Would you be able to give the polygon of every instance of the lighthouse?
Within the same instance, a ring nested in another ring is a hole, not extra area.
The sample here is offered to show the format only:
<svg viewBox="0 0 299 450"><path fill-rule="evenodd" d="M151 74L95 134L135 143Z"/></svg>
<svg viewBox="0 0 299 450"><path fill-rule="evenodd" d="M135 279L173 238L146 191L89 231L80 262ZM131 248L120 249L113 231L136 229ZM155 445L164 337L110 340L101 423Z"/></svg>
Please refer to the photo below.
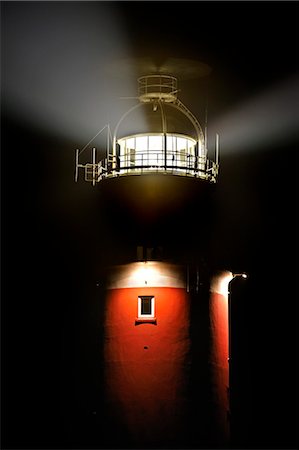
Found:
<svg viewBox="0 0 299 450"><path fill-rule="evenodd" d="M215 135L215 146L212 159L208 150L206 126L202 127L196 117L178 97L179 90L177 78L169 74L150 74L138 77L138 101L121 116L112 133L108 124L101 130L107 137L105 155L94 147L90 148L90 159L86 162L85 149L76 151L76 165L75 180L83 173L84 179L98 189L106 200L105 212L110 231L106 267L101 275L105 293L101 301L104 312L103 335L103 384L106 420L121 442L125 440L133 447L185 446L191 443L204 446L226 445L229 440L229 284L234 276L229 270L215 272L209 265L210 231L213 193L216 187L219 168L219 136ZM143 117L142 129L137 129L138 117Z"/></svg>

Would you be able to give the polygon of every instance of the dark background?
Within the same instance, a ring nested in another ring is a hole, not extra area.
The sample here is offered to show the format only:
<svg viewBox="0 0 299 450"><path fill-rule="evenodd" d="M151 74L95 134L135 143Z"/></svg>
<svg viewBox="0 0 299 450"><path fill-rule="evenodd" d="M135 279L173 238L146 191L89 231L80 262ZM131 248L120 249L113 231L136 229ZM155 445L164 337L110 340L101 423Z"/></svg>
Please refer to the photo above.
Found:
<svg viewBox="0 0 299 450"><path fill-rule="evenodd" d="M2 448L106 448L104 415L101 409L101 288L97 286L101 270L122 244L123 223L113 223L118 233L116 244L108 219L109 211L102 192L86 183L74 183L74 149L83 147L107 121L105 109L110 111L113 127L119 117L115 96L128 94L118 82L107 89L105 65L120 58L149 58L159 65L169 57L204 61L213 68L209 78L182 82L182 98L202 123L205 95L194 95L192 87L209 96L209 118L212 132L231 111L246 110L249 101L262 97L269 89L274 95L280 84L293 80L298 68L298 4L294 2L47 2L2 2L2 83L1 145L2 219L2 348L1 352L2 410ZM235 400L235 446L243 448L296 448L298 442L295 427L297 416L297 262L297 165L298 135L293 120L298 110L298 90L290 83L292 91L276 103L264 103L260 122L255 125L254 108L246 116L249 130L260 137L260 127L269 127L268 138L260 140L246 134L238 142L233 138L243 113L231 115L230 131L219 128L222 139L220 175L215 196L212 257L216 267L235 271L245 271L250 275L245 284L236 286L233 333L235 360L234 378ZM113 27L105 25L103 12L108 10L118 18ZM271 132L280 122L285 124L273 139ZM113 49L113 39L125 47ZM278 121L272 120L274 111L279 110ZM106 102L112 93L114 100L111 105ZM200 205L195 205L194 215L199 214ZM100 433L95 431L101 423Z"/></svg>

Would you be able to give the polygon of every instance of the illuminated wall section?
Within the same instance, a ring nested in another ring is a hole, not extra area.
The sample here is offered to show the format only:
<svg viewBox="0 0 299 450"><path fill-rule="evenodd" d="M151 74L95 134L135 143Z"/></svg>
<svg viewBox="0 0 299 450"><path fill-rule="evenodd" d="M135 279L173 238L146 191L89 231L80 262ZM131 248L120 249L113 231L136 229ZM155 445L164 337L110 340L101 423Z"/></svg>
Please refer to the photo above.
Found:
<svg viewBox="0 0 299 450"><path fill-rule="evenodd" d="M186 290L184 268L166 263L150 261L146 262L138 262L112 268L108 286L105 310L104 341L105 371L105 388L109 413L117 420L124 425L133 441L151 443L175 440L183 431L182 426L186 412L186 393L190 363L190 338L189 334L190 306L189 296Z"/></svg>
<svg viewBox="0 0 299 450"><path fill-rule="evenodd" d="M211 281L210 292L209 310L210 322L211 347L209 360L211 372L211 378L213 410L215 423L218 431L218 440L227 440L229 437L229 316L228 293L229 283L233 277L231 272L227 271L223 271L213 277Z"/></svg>

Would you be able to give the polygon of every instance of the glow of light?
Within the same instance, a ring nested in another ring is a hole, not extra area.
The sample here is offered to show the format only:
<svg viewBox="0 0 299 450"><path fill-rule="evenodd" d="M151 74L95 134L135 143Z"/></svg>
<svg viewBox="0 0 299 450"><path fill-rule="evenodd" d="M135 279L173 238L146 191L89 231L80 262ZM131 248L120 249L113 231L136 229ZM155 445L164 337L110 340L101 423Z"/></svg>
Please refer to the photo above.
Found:
<svg viewBox="0 0 299 450"><path fill-rule="evenodd" d="M119 100L123 95L136 96L137 88L137 74L133 71L124 78L116 71L109 74L109 66L111 62L130 56L131 50L123 19L112 2L37 2L7 2L3 7L2 45L4 70L1 82L2 86L2 105L13 117L59 136L71 138L80 149L106 124L110 124L113 129L123 111L128 110L128 102ZM102 135L93 143L99 148L102 141L106 144L106 134ZM140 120L143 124L143 118L141 114Z"/></svg>
<svg viewBox="0 0 299 450"><path fill-rule="evenodd" d="M135 283L142 285L146 285L148 284L148 280L152 282L155 275L155 273L151 268L147 267L147 263L142 263L142 265L136 269L132 275L132 277Z"/></svg>
<svg viewBox="0 0 299 450"><path fill-rule="evenodd" d="M221 295L227 299L228 297L228 291L229 291L228 287L230 282L234 277L233 273L229 271L224 271L214 276L211 281L211 287L210 289L212 293L216 293Z"/></svg>
<svg viewBox="0 0 299 450"><path fill-rule="evenodd" d="M294 137L298 130L299 124L298 103L299 105L299 81L298 76L285 81L262 93L252 98L244 104L237 105L234 109L208 125L211 136L216 132L220 134L221 142L221 154L239 153L243 151L252 150L260 150L261 146L274 145L290 138Z"/></svg>
<svg viewBox="0 0 299 450"><path fill-rule="evenodd" d="M113 273L111 273L108 285L109 289L143 287L168 287L185 288L185 280L182 275L180 267L171 265L171 264L155 261L147 261L145 262L137 262L115 267Z"/></svg>
<svg viewBox="0 0 299 450"><path fill-rule="evenodd" d="M233 276L233 278L237 277L241 277L245 279L249 276L245 273L234 273Z"/></svg>

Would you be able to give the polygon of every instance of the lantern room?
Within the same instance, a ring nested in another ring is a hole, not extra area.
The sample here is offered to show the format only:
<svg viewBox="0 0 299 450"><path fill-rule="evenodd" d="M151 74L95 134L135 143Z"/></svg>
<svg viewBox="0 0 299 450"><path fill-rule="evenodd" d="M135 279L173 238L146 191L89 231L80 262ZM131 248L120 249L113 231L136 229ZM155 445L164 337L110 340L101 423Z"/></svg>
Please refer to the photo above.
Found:
<svg viewBox="0 0 299 450"><path fill-rule="evenodd" d="M155 74L138 77L138 103L133 106L122 115L115 127L113 135L110 130L110 126L106 125L97 135L102 132L107 132L107 140L106 157L99 158L97 148L91 147L91 160L82 162L82 155L88 146L76 151L76 167L75 180L78 180L79 169L83 169L85 181L90 182L94 185L108 178L135 175L158 174L173 175L196 178L210 182L215 183L218 175L219 159L219 136L216 134L214 157L214 161L208 157L207 134L206 126L203 130L197 119L192 113L177 97L178 89L177 79L173 76ZM134 114L141 114L145 116L146 130L134 130ZM132 133L124 133L122 129L125 122L130 122L129 128Z"/></svg>

